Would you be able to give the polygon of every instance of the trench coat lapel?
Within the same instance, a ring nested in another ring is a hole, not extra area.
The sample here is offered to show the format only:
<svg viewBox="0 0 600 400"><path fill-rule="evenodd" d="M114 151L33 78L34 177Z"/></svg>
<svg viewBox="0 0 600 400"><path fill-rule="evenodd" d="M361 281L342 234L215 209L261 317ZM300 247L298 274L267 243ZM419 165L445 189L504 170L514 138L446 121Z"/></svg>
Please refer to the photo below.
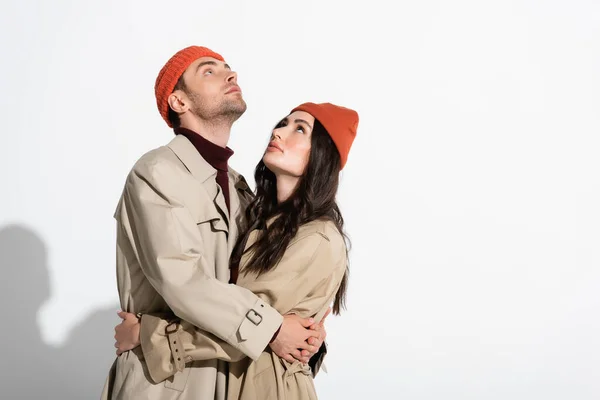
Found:
<svg viewBox="0 0 600 400"><path fill-rule="evenodd" d="M228 247L229 257L231 255L241 228L245 227L245 209L243 209L240 199L244 199L244 205L246 206L248 202L247 198L253 196L253 194L243 177L236 172L230 169L229 174L230 206L230 219L229 230L230 234L228 242Z"/></svg>
<svg viewBox="0 0 600 400"><path fill-rule="evenodd" d="M201 183L207 194L207 197L211 200L211 204L206 204L205 211L207 218L216 230L228 232L229 216L222 191L216 182L216 176L217 172L198 152L191 142L184 135L177 135L167 146L172 150L185 166L195 179Z"/></svg>

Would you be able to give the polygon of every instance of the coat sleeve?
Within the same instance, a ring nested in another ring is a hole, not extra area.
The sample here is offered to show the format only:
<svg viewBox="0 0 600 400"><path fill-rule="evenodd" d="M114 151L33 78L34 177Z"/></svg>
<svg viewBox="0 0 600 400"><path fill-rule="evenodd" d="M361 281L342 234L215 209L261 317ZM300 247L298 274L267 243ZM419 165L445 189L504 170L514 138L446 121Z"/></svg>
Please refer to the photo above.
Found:
<svg viewBox="0 0 600 400"><path fill-rule="evenodd" d="M271 272L257 276L249 272L243 279L243 285L273 307L281 314L295 313L305 318L310 317L315 317L316 322L319 322L327 308L332 301L346 271L347 261L345 247L342 237L334 229L321 229L307 234L294 240L275 269ZM242 275L247 271L241 270Z"/></svg>
<svg viewBox="0 0 600 400"><path fill-rule="evenodd" d="M280 274L271 278L265 275L250 283L247 287L276 309L282 314L295 313L303 317L313 316L318 323L324 314L328 306L332 303L346 271L347 263L346 247L342 237L335 229L330 226L324 232L314 233L298 241L287 251L278 267ZM327 353L327 347L325 343L309 362L313 377L317 375L320 369L325 369L323 363Z"/></svg>
<svg viewBox="0 0 600 400"><path fill-rule="evenodd" d="M184 368L186 363L193 360L208 360L217 359L229 362L236 362L246 357L246 355L230 344L207 332L199 329L186 321L173 321L167 316L156 314L143 314L140 321L141 325L140 334L141 346L148 372L154 383L160 383Z"/></svg>
<svg viewBox="0 0 600 400"><path fill-rule="evenodd" d="M185 204L177 186L177 171L167 163L137 163L125 184L121 207L125 208L128 219L126 233L137 253L138 260L147 279L169 306L175 315L210 333L228 343L236 349L254 359L260 355L282 322L282 315L246 288L218 281L208 272L212 263L202 255L203 241L190 210Z"/></svg>
<svg viewBox="0 0 600 400"><path fill-rule="evenodd" d="M325 223L325 229L301 238L292 244L277 267L277 273L270 275L263 275L248 283L247 287L282 314L294 313L304 317L314 317L316 322L320 322L327 309L333 301L347 269L348 261L344 239L330 223ZM310 359L309 364L314 378L320 370L325 368L323 363L327 354L327 346L324 342L318 352Z"/></svg>
<svg viewBox="0 0 600 400"><path fill-rule="evenodd" d="M250 289L267 303L272 304L281 314L295 313L303 317L315 317L318 322L333 299L345 272L346 262L345 246L339 237L332 241L328 236L322 233L314 233L294 241L286 251L285 255L275 269L257 277L250 274L240 278L239 283ZM165 330L168 322L157 315L143 315L141 323L142 350L153 379L159 382L173 375L177 369L173 342L169 343ZM182 321L177 330L177 336L185 352L186 361L197 360L219 359L227 361L237 361L245 356L228 344L196 328L186 321ZM314 376L318 371L326 352L326 348L324 344L320 351L310 360Z"/></svg>

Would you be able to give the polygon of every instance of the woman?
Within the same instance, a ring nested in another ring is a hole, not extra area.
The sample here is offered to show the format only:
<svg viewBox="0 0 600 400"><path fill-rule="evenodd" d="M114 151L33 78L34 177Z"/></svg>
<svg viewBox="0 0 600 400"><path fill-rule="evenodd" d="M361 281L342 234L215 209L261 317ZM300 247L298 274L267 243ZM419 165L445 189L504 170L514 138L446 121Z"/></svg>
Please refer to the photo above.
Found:
<svg viewBox="0 0 600 400"><path fill-rule="evenodd" d="M252 291L283 314L294 313L306 318L313 317L317 323L324 317L333 302L333 313L339 315L344 306L348 275L347 251L343 229L343 219L335 200L339 181L339 172L345 165L358 126L358 115L355 111L328 103L306 103L297 107L274 127L270 143L255 170L256 196L246 211L248 226L239 237L230 261L233 282ZM151 315L144 315L141 320L141 335L134 329L116 334L117 342L133 341L135 345L140 342L152 379L161 381L175 374L187 361L219 358L230 362L228 382L228 399L317 399L310 366L297 361L282 360L268 347L256 361L252 361L220 339L195 329L184 321L174 321Z"/></svg>

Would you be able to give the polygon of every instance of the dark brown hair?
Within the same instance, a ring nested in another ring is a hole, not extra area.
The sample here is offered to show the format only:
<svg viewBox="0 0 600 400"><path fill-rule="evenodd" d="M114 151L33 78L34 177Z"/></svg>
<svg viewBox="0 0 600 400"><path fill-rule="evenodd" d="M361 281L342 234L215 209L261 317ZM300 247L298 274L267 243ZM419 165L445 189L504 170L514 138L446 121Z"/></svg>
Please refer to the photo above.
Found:
<svg viewBox="0 0 600 400"><path fill-rule="evenodd" d="M319 219L332 221L349 246L349 240L343 230L344 221L336 201L341 161L339 153L333 141L321 123L315 120L311 138L311 147L308 164L296 189L289 199L279 205L277 201L276 178L261 159L255 170L256 196L246 210L247 227L238 238L231 257L231 265L238 266L244 253L249 252L250 257L245 271L260 274L275 268L301 225ZM339 315L345 304L349 270L347 266L343 278L334 300L333 313ZM258 239L250 248L244 251L250 232L255 229L262 229ZM278 215L277 219L267 227L265 222L272 217Z"/></svg>

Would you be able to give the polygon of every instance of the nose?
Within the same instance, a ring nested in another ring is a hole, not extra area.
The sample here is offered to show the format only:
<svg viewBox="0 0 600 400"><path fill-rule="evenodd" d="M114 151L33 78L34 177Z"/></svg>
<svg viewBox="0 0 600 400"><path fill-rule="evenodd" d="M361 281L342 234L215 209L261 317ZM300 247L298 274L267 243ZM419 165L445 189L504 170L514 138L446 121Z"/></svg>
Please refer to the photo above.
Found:
<svg viewBox="0 0 600 400"><path fill-rule="evenodd" d="M272 133L271 140L274 140L276 138L280 140L281 140L281 136L278 132L278 130L274 130Z"/></svg>
<svg viewBox="0 0 600 400"><path fill-rule="evenodd" d="M226 80L228 83L232 83L237 84L237 73L233 71L230 71L227 75Z"/></svg>

